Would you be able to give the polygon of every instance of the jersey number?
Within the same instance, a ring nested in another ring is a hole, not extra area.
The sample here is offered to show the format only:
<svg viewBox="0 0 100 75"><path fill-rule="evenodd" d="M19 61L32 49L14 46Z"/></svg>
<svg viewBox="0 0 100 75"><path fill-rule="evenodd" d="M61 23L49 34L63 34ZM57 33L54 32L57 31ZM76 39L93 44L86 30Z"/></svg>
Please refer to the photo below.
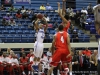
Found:
<svg viewBox="0 0 100 75"><path fill-rule="evenodd" d="M64 39L62 35L61 38L62 39L60 39L62 43L64 43Z"/></svg>

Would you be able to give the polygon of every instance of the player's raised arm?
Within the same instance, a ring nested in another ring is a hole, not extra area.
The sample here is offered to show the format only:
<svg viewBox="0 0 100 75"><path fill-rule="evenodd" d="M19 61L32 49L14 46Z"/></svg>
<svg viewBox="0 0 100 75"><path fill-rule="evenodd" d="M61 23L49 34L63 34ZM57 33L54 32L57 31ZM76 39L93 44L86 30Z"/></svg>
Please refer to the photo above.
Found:
<svg viewBox="0 0 100 75"><path fill-rule="evenodd" d="M56 36L54 35L51 48L52 54L54 53L55 47L55 40Z"/></svg>
<svg viewBox="0 0 100 75"><path fill-rule="evenodd" d="M66 9L66 0L63 0L62 11L62 15L65 16L65 15L66 11L65 13Z"/></svg>
<svg viewBox="0 0 100 75"><path fill-rule="evenodd" d="M68 21L65 19L61 12L60 5L59 1L58 4L58 13L61 18L63 21L63 22L67 24Z"/></svg>
<svg viewBox="0 0 100 75"><path fill-rule="evenodd" d="M39 29L38 22L41 20L37 19L34 26L35 26L36 31L40 30Z"/></svg>

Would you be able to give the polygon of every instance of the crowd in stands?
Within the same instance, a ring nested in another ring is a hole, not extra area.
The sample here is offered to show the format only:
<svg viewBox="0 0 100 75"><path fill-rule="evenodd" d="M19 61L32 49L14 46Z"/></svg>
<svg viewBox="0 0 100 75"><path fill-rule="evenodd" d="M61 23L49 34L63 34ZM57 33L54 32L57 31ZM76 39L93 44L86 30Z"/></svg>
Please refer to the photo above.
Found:
<svg viewBox="0 0 100 75"><path fill-rule="evenodd" d="M18 72L18 75L22 75L20 74L27 75L34 75L32 74L35 70L36 71L37 68L36 67L32 67L33 64L34 66L34 50L32 49L29 50L29 54L23 47L20 52L21 53L15 54L17 53L13 51L15 50L11 50L9 47L7 50L8 51L2 51L0 48L0 75L3 75L3 71L5 71L9 73L10 75L14 75L14 71ZM86 50L74 50L74 48L72 48L72 65L73 75L79 75L86 74L84 75L94 74L96 75L97 62L97 57L98 51L96 50L90 50L87 48L84 49ZM42 59L41 57L41 61L42 69L40 69L41 73L44 72L42 73L47 73L47 71L43 71L48 69L50 65L49 64L49 60L52 55L52 53L50 49L48 49L48 51L44 53ZM56 70L64 71L62 70L64 69L56 67L54 70L54 75L57 75L57 71ZM45 67L42 66L44 65Z"/></svg>

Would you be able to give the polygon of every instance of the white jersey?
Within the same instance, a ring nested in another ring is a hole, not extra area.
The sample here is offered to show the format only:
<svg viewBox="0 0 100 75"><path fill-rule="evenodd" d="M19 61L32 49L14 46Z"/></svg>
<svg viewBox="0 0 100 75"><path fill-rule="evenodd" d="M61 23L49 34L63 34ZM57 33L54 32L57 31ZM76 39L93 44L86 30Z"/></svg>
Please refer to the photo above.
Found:
<svg viewBox="0 0 100 75"><path fill-rule="evenodd" d="M12 57L9 61L10 64L11 62L12 66L15 65L14 63L16 63L18 66L19 64L19 63L16 57L15 59L13 58Z"/></svg>
<svg viewBox="0 0 100 75"><path fill-rule="evenodd" d="M97 5L93 7L94 17L96 22L100 23L100 4Z"/></svg>
<svg viewBox="0 0 100 75"><path fill-rule="evenodd" d="M39 29L38 33L37 34L36 41L39 42L43 43L45 35L44 29Z"/></svg>
<svg viewBox="0 0 100 75"><path fill-rule="evenodd" d="M5 62L9 63L9 58L7 57L3 58L5 57L1 57L0 60L1 58L1 62Z"/></svg>

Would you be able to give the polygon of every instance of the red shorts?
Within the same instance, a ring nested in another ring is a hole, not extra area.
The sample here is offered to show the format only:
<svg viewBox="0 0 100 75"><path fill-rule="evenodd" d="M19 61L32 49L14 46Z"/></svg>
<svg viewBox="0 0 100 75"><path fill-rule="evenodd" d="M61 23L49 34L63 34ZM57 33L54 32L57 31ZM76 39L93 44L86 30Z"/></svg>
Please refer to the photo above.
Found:
<svg viewBox="0 0 100 75"><path fill-rule="evenodd" d="M56 67L60 61L63 63L70 63L72 58L71 56L67 58L66 58L69 53L65 48L65 50L63 49L60 49L56 50L51 59L51 61L50 65L55 66Z"/></svg>

